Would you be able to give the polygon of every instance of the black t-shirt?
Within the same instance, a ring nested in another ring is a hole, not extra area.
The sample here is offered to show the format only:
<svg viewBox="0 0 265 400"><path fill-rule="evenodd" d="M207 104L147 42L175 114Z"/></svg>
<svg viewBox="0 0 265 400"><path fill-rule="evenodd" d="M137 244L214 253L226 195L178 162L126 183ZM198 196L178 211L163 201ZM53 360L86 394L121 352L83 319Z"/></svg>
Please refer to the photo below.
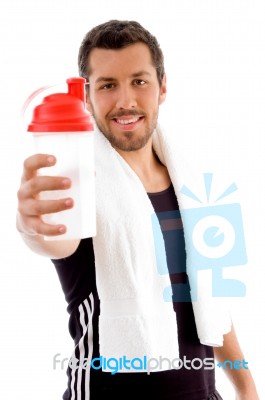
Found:
<svg viewBox="0 0 265 400"><path fill-rule="evenodd" d="M167 189L158 193L148 193L149 198L152 203L159 220L165 244L166 254L173 295L173 306L176 313L180 359L188 360L186 364L190 369L182 368L159 372L134 372L113 374L92 368L80 369L67 368L68 387L63 396L63 400L77 399L77 393L81 393L81 400L89 399L96 400L101 398L118 399L139 399L146 398L156 400L204 400L215 390L215 382L214 357L212 347L200 344L197 334L192 305L190 301L186 271L186 260L184 236L178 209L177 199L172 185ZM100 311L100 302L96 287L94 253L92 238L82 239L79 246L74 254L67 258L52 261L57 271L68 305L67 309L70 314L69 331L75 343L74 357L79 360L83 358L91 359L99 357L98 322ZM212 369L205 369L206 364L197 369L206 358L209 360ZM192 368L190 363L194 359Z"/></svg>

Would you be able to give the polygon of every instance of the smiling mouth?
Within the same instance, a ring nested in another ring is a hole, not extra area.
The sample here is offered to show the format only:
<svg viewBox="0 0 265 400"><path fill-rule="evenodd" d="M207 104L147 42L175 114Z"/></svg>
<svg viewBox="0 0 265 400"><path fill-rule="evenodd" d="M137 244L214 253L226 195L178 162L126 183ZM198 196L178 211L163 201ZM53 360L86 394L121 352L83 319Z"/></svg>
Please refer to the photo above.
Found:
<svg viewBox="0 0 265 400"><path fill-rule="evenodd" d="M133 116L112 118L112 120L116 122L118 124L124 126L128 126L136 124L138 122L144 118L145 117L141 116L137 115L139 116Z"/></svg>

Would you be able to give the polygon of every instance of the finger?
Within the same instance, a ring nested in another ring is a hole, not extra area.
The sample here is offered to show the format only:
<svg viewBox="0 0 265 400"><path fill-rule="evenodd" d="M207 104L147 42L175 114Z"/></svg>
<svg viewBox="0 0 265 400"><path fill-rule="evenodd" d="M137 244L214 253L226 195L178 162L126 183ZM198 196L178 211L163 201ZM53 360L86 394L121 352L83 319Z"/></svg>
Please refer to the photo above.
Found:
<svg viewBox="0 0 265 400"><path fill-rule="evenodd" d="M36 175L36 171L41 168L53 166L56 162L56 158L54 156L45 154L36 154L27 158L24 162L24 168L22 178L22 180L28 180L35 176Z"/></svg>
<svg viewBox="0 0 265 400"><path fill-rule="evenodd" d="M20 188L18 192L18 199L21 200L34 197L38 194L43 191L64 190L70 188L71 184L71 180L69 178L59 177L41 176L37 176L32 178L24 183Z"/></svg>
<svg viewBox="0 0 265 400"><path fill-rule="evenodd" d="M34 217L43 215L48 214L55 213L69 209L71 209L74 205L73 199L69 198L54 200L39 200L29 199L21 203L20 204L18 210L21 215L28 217Z"/></svg>
<svg viewBox="0 0 265 400"><path fill-rule="evenodd" d="M64 234L67 230L67 226L60 224L54 225L48 224L44 222L40 219L36 217L35 222L33 219L32 227L31 231L33 235L52 236L56 236Z"/></svg>

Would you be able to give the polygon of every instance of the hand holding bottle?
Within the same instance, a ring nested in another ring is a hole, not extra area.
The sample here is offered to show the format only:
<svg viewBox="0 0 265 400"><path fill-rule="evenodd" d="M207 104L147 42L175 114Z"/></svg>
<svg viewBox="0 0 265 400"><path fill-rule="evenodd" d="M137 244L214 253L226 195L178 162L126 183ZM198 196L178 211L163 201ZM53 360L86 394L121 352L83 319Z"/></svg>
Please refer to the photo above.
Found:
<svg viewBox="0 0 265 400"><path fill-rule="evenodd" d="M44 222L42 217L47 214L56 213L73 208L73 199L68 197L63 196L61 199L53 200L40 200L40 193L44 191L65 191L71 187L71 182L69 178L65 177L45 176L41 176L38 171L42 168L50 168L56 164L56 160L54 156L43 154L35 154L24 161L24 169L19 190L18 191L18 228L20 232L29 235L55 236L65 234L67 229L65 225L61 224L49 224Z"/></svg>
<svg viewBox="0 0 265 400"><path fill-rule="evenodd" d="M28 158L25 162L21 186L18 192L20 219L20 230L33 234L43 234L46 240L59 240L80 239L95 236L96 232L94 155L93 134L94 127L89 114L85 107L85 99L84 95L85 79L80 77L67 79L68 93L55 93L44 98L42 103L34 108L32 120L28 127L28 131L32 133L37 155Z"/></svg>

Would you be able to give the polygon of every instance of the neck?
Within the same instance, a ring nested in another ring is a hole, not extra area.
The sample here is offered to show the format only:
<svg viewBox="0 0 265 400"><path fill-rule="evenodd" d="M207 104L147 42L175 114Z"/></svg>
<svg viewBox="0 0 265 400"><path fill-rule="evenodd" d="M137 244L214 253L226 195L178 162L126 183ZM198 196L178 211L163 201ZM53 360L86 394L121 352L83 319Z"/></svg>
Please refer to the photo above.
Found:
<svg viewBox="0 0 265 400"><path fill-rule="evenodd" d="M116 150L124 159L137 175L141 181L147 192L158 192L164 190L169 187L170 183L170 178L167 171L166 167L161 163L153 149L152 145L152 141L151 137L147 144L142 148L136 151L129 152L116 149Z"/></svg>

